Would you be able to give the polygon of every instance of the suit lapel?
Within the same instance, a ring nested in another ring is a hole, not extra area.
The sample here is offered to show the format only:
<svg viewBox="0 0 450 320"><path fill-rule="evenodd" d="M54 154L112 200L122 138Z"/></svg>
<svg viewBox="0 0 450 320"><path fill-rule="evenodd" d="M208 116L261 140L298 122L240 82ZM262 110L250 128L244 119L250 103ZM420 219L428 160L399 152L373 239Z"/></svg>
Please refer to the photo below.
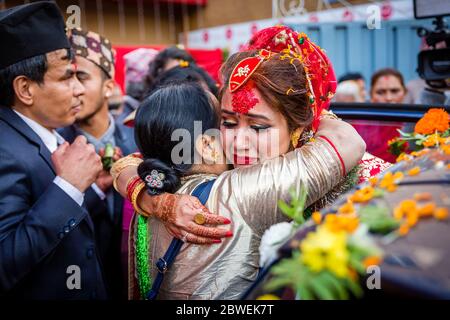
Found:
<svg viewBox="0 0 450 320"><path fill-rule="evenodd" d="M51 159L51 153L40 138L11 108L5 107L0 107L0 118L1 118L12 127L21 135L28 139L31 143L37 145L39 149L40 156L43 158L54 174L56 174Z"/></svg>

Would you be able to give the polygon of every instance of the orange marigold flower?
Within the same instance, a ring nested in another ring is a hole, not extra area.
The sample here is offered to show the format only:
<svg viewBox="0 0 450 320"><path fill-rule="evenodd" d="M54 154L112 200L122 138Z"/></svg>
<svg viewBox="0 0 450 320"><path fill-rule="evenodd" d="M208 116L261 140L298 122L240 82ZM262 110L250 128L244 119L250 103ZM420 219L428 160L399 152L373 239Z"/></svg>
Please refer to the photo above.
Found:
<svg viewBox="0 0 450 320"><path fill-rule="evenodd" d="M416 225L418 221L419 217L418 211L416 210L412 211L407 214L406 224L407 222L408 226L412 227Z"/></svg>
<svg viewBox="0 0 450 320"><path fill-rule="evenodd" d="M356 281L358 278L358 272L354 269L350 268L349 267L348 272L350 279L353 279L351 280Z"/></svg>
<svg viewBox="0 0 450 320"><path fill-rule="evenodd" d="M374 188L370 186L367 186L359 190L355 191L355 193L351 196L349 198L350 201L357 202L357 203L366 202L372 199L374 195L375 191Z"/></svg>
<svg viewBox="0 0 450 320"><path fill-rule="evenodd" d="M399 207L394 208L394 210L393 214L394 218L398 220L402 220L404 217L404 212L401 207L397 206Z"/></svg>
<svg viewBox="0 0 450 320"><path fill-rule="evenodd" d="M408 213L409 212L413 210L416 210L416 201L409 199L405 199L407 200L403 200L400 204L401 209Z"/></svg>
<svg viewBox="0 0 450 320"><path fill-rule="evenodd" d="M441 208L436 209L434 213L434 217L439 220L446 220L449 216L449 211L448 209L444 207L439 207Z"/></svg>
<svg viewBox="0 0 450 320"><path fill-rule="evenodd" d="M355 213L355 209L351 200L348 200L347 202L338 209L338 212L342 214L351 214Z"/></svg>
<svg viewBox="0 0 450 320"><path fill-rule="evenodd" d="M416 123L414 132L421 134L431 134L437 131L439 132L443 132L449 129L449 115L444 109L432 108Z"/></svg>
<svg viewBox="0 0 450 320"><path fill-rule="evenodd" d="M416 224L419 215L417 209L416 202L415 200L407 199L408 200L404 200L397 205L394 209L394 210L393 214L395 219L400 220L406 217L408 225L411 226Z"/></svg>
<svg viewBox="0 0 450 320"><path fill-rule="evenodd" d="M337 232L344 231L349 233L353 233L357 228L359 225L359 219L357 216L341 215L332 214L328 214L325 218L325 226L330 230L333 232Z"/></svg>
<svg viewBox="0 0 450 320"><path fill-rule="evenodd" d="M396 184L391 184L387 186L386 189L388 192L395 192L397 189L398 188Z"/></svg>
<svg viewBox="0 0 450 320"><path fill-rule="evenodd" d="M371 186L374 187L377 185L378 181L378 177L375 176L375 177L368 178L370 179L368 180Z"/></svg>
<svg viewBox="0 0 450 320"><path fill-rule="evenodd" d="M435 203L431 202L420 207L418 211L420 217L428 217L433 216L436 207Z"/></svg>
<svg viewBox="0 0 450 320"><path fill-rule="evenodd" d="M407 161L409 161L411 159L410 155L409 155L405 153L401 153L396 159L396 162Z"/></svg>
<svg viewBox="0 0 450 320"><path fill-rule="evenodd" d="M450 163L448 164L447 165L447 169L450 169Z"/></svg>
<svg viewBox="0 0 450 320"><path fill-rule="evenodd" d="M365 258L363 262L363 266L364 264L365 268L367 268L374 265L379 265L381 262L381 258L378 256L370 256L366 258Z"/></svg>
<svg viewBox="0 0 450 320"><path fill-rule="evenodd" d="M404 175L403 173L399 171L400 172L396 172L393 176L394 182L398 182L403 179Z"/></svg>
<svg viewBox="0 0 450 320"><path fill-rule="evenodd" d="M423 192L421 193L415 193L414 196L414 200L419 201L428 201L432 199L432 194L428 192Z"/></svg>
<svg viewBox="0 0 450 320"><path fill-rule="evenodd" d="M414 157L418 157L423 155L429 152L430 150L429 148L425 148L419 151L415 151L411 152L411 154L410 155Z"/></svg>
<svg viewBox="0 0 450 320"><path fill-rule="evenodd" d="M442 144L441 149L446 155L450 155L450 145L443 145Z"/></svg>
<svg viewBox="0 0 450 320"><path fill-rule="evenodd" d="M311 217L312 217L313 221L317 224L320 224L322 220L322 214L319 212L317 211L313 213Z"/></svg>
<svg viewBox="0 0 450 320"><path fill-rule="evenodd" d="M420 173L421 170L419 166L417 166L411 169L407 172L409 176L414 176Z"/></svg>
<svg viewBox="0 0 450 320"><path fill-rule="evenodd" d="M398 230L398 232L400 236L404 236L408 234L410 229L411 228L407 225L409 224L403 224L403 226L402 224Z"/></svg>

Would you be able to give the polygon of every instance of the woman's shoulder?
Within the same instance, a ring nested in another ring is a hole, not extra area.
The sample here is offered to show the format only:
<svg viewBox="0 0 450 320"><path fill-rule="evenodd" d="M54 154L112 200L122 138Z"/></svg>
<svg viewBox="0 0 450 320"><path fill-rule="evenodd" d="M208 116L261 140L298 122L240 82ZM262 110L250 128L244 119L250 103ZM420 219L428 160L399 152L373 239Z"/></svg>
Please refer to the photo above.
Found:
<svg viewBox="0 0 450 320"><path fill-rule="evenodd" d="M181 186L176 192L176 193L181 194L192 194L196 187L205 182L216 179L218 175L210 174L194 174L188 176L182 177L181 182Z"/></svg>

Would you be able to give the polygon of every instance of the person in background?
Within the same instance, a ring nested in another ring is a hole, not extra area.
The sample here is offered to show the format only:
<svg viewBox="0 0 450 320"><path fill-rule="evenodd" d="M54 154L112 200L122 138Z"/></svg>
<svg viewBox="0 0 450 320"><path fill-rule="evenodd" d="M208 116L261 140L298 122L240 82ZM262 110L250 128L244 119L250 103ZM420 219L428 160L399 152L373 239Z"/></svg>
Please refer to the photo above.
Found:
<svg viewBox="0 0 450 320"><path fill-rule="evenodd" d="M61 129L60 133L67 141L71 142L81 135L85 137L95 148L96 152L102 155L108 144L115 149L115 161L123 155L127 155L136 151L133 129L126 127L120 123L116 122L109 112L108 103L115 87L114 76L114 53L109 40L95 32L72 28L69 32L69 40L75 54L75 61L77 66L76 75L85 88L85 94L81 99L81 111L77 114L75 123L68 127ZM113 298L120 299L123 288L120 278L126 273L122 270L121 257L122 227L123 208L124 204L123 198L112 188L112 178L107 167L105 166L96 181L97 189L97 208L103 208L101 213L93 218L96 231L96 237L108 285ZM101 46L102 50L95 50ZM122 252L126 251L126 246Z"/></svg>
<svg viewBox="0 0 450 320"><path fill-rule="evenodd" d="M122 93L122 91L120 87L116 82L109 100L108 98L108 107L109 111L117 122L117 118L121 115L124 110L125 105L124 101L124 97Z"/></svg>
<svg viewBox="0 0 450 320"><path fill-rule="evenodd" d="M370 101L374 103L403 103L407 90L404 84L404 80L402 74L395 69L389 68L385 68L379 70L373 74L371 78Z"/></svg>
<svg viewBox="0 0 450 320"><path fill-rule="evenodd" d="M419 78L415 79L411 80L406 84L406 88L407 92L404 98L403 103L410 104L420 104L422 91L426 88L426 83L423 79Z"/></svg>
<svg viewBox="0 0 450 320"><path fill-rule="evenodd" d="M366 101L367 93L366 89L365 80L362 74L357 72L351 72L353 73L348 73L344 75L338 79L338 84L345 81L350 81L354 82L358 85L359 91L359 96L363 98L362 102Z"/></svg>
<svg viewBox="0 0 450 320"><path fill-rule="evenodd" d="M131 113L136 110L140 103L146 89L145 80L149 69L149 65L158 54L158 50L147 48L139 48L124 55L125 67L125 94L123 97L123 110L117 118L117 122L123 123L123 120Z"/></svg>
<svg viewBox="0 0 450 320"><path fill-rule="evenodd" d="M201 85L202 88L212 93L216 98L218 94L218 89L215 82L209 75L209 74L199 67L194 65L190 65L188 66L177 66L166 71L159 75L148 89L145 96L149 96L153 91L163 86L173 82L195 82ZM123 124L130 127L134 127L134 119L136 114L136 110L131 113L123 120Z"/></svg>
<svg viewBox="0 0 450 320"><path fill-rule="evenodd" d="M56 4L48 0L21 5L0 11L0 41L2 45L0 52L0 278L0 296L4 299L74 300L87 299L104 299L108 297L96 240L92 217L97 214L97 208L90 195L95 193L91 187L101 169L101 162L92 145L86 144L86 138L80 136L70 145L54 130L59 127L71 125L80 111L85 89L77 78L70 44L65 33L64 20Z"/></svg>
<svg viewBox="0 0 450 320"><path fill-rule="evenodd" d="M346 80L348 81L339 82L337 86L335 95L332 102L354 103L355 102L364 102L364 98L361 94L360 88L356 82L352 80Z"/></svg>
<svg viewBox="0 0 450 320"><path fill-rule="evenodd" d="M145 82L146 88L143 92L148 92L148 89L159 75L168 70L174 67L179 66L189 66L195 64L193 57L181 46L171 46L159 52L149 64L148 68L148 72L146 76Z"/></svg>

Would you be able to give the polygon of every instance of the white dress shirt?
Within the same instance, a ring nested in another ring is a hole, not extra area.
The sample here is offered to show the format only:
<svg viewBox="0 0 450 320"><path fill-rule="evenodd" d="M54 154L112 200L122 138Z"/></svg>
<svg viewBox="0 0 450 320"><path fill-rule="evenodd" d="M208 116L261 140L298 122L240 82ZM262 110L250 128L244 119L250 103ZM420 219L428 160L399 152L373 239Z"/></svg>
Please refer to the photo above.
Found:
<svg viewBox="0 0 450 320"><path fill-rule="evenodd" d="M25 116L13 109L13 110L39 137L43 142L52 154L57 148L59 144L63 144L65 140L54 130L51 131L45 128L35 121ZM71 184L62 178L58 176L52 181L61 188L65 192L80 206L81 206L84 200L84 194L79 190Z"/></svg>

